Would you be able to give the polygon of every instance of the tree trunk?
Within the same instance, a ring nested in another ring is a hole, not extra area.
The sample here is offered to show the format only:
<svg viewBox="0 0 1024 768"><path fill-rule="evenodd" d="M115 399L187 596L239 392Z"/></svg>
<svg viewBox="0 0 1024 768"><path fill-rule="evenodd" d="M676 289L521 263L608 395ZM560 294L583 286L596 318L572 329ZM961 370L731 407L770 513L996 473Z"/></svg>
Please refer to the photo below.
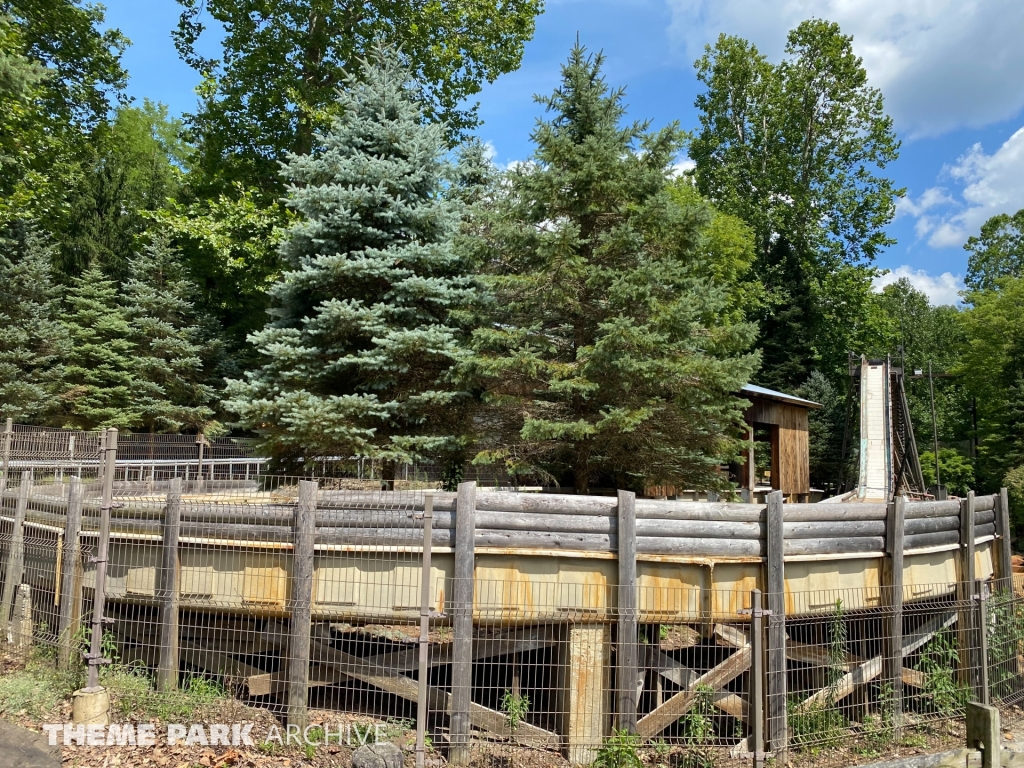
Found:
<svg viewBox="0 0 1024 768"><path fill-rule="evenodd" d="M382 464L382 478L381 489L385 491L393 491L395 486L395 482L397 465L395 461L391 460L385 460Z"/></svg>
<svg viewBox="0 0 1024 768"><path fill-rule="evenodd" d="M589 470L589 448L586 446L579 446L574 467L574 492L577 494L588 494L590 477Z"/></svg>

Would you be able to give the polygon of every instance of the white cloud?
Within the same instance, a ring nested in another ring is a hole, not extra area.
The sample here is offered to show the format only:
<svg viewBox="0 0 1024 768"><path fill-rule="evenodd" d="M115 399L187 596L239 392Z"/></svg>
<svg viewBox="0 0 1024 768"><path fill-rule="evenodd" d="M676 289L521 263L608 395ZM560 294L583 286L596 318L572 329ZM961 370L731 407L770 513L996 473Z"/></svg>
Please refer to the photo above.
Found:
<svg viewBox="0 0 1024 768"><path fill-rule="evenodd" d="M961 126L979 127L1014 116L1024 105L1024 44L1024 4L1017 0L768 0L667 0L672 14L670 32L692 61L722 32L746 37L774 61L782 55L786 33L804 19L816 17L838 22L845 33L854 35L854 49L863 59L872 84L883 89L887 107L901 131L913 137L938 135Z"/></svg>
<svg viewBox="0 0 1024 768"><path fill-rule="evenodd" d="M696 167L696 163L688 157L684 157L675 163L672 167L671 176L675 178L689 171L691 171Z"/></svg>
<svg viewBox="0 0 1024 768"><path fill-rule="evenodd" d="M928 244L934 248L961 247L969 237L978 233L982 224L991 217L1000 213L1014 213L1024 207L1024 127L1015 133L992 154L986 154L981 144L975 144L953 164L944 167L941 175L961 184L962 188L956 197L951 196L945 187L933 187L926 190L916 201L909 197L897 203L897 216L908 215L916 218L915 231L919 239L927 239Z"/></svg>
<svg viewBox="0 0 1024 768"><path fill-rule="evenodd" d="M873 283L874 292L880 292L887 286L902 278L907 278L914 287L927 295L932 305L954 305L960 302L959 292L964 288L962 275L953 275L949 271L935 277L923 270L914 270L910 266L904 265L876 278Z"/></svg>
<svg viewBox="0 0 1024 768"><path fill-rule="evenodd" d="M498 152L493 142L488 140L483 142L484 154L485 159L492 162L498 157Z"/></svg>

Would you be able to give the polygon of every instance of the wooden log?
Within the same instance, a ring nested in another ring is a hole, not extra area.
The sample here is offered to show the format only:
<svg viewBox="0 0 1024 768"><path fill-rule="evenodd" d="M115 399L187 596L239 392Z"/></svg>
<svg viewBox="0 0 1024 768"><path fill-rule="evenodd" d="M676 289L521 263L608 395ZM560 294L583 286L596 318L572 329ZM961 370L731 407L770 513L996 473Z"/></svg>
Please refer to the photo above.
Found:
<svg viewBox="0 0 1024 768"><path fill-rule="evenodd" d="M178 547L181 522L181 478L175 478L167 494L165 517L162 528L162 564L159 576L159 588L156 595L160 608L160 659L157 674L157 686L160 691L169 692L177 688L179 671L179 592L180 564Z"/></svg>
<svg viewBox="0 0 1024 768"><path fill-rule="evenodd" d="M861 537L879 537L885 534L886 525L884 520L875 521L866 521L803 522L795 523L784 523L784 534L786 539L807 539Z"/></svg>
<svg viewBox="0 0 1024 768"><path fill-rule="evenodd" d="M996 510L992 509L975 513L975 523L977 527L984 524L995 523L996 519Z"/></svg>
<svg viewBox="0 0 1024 768"><path fill-rule="evenodd" d="M489 530L477 532L474 538L476 546L485 547L514 548L531 548L561 550L614 552L617 547L617 537L599 534L591 534ZM456 533L456 547L458 547L458 533Z"/></svg>
<svg viewBox="0 0 1024 768"><path fill-rule="evenodd" d="M886 504L882 503L794 503L785 505L784 512L784 522L789 523L805 522L884 521Z"/></svg>
<svg viewBox="0 0 1024 768"><path fill-rule="evenodd" d="M995 523L986 523L988 524L977 525L975 528L975 543L979 539L990 536L995 536L996 531L996 527Z"/></svg>
<svg viewBox="0 0 1024 768"><path fill-rule="evenodd" d="M905 551L930 547L956 545L960 540L960 531L944 531L935 533L912 535L906 535L904 541Z"/></svg>
<svg viewBox="0 0 1024 768"><path fill-rule="evenodd" d="M733 539L712 539L698 540L676 539L665 537L637 537L637 552L643 554L663 554L702 557L762 557L764 550L764 542Z"/></svg>
<svg viewBox="0 0 1024 768"><path fill-rule="evenodd" d="M885 610L883 614L883 679L890 687L891 718L895 728L899 728L902 718L903 689L902 684L903 607L904 541L904 498L899 497L889 504L889 518L886 522L886 555L883 561L882 574L882 603Z"/></svg>
<svg viewBox="0 0 1024 768"><path fill-rule="evenodd" d="M308 724L307 695L308 690L314 566L315 526L315 511L317 503L317 483L313 481L300 481L298 502L294 512L291 588L287 607L290 615L290 639L287 663L288 691L287 711L288 725L296 724L303 730Z"/></svg>
<svg viewBox="0 0 1024 768"><path fill-rule="evenodd" d="M927 517L939 517L953 515L959 515L960 507L959 501L954 500L939 501L907 502L905 510L905 516L907 520Z"/></svg>
<svg viewBox="0 0 1024 768"><path fill-rule="evenodd" d="M768 610L767 683L767 733L770 746L779 764L785 765L788 745L787 705L785 581L784 558L783 496L781 491L774 491L768 495L767 519L768 523L767 541L766 582L767 588L765 596Z"/></svg>
<svg viewBox="0 0 1024 768"><path fill-rule="evenodd" d="M905 535L909 536L950 531L957 532L957 539L960 523L959 516L944 516L946 517L922 518L905 521Z"/></svg>
<svg viewBox="0 0 1024 768"><path fill-rule="evenodd" d="M675 537L713 539L744 539L755 541L762 539L764 534L764 524L759 522L743 522L716 520L702 521L637 519L636 524L636 535L644 537Z"/></svg>
<svg viewBox="0 0 1024 768"><path fill-rule="evenodd" d="M470 719L472 680L473 612L474 601L476 482L459 483L456 516L454 579L452 588L453 610L453 627L452 672L449 762L456 765L467 765L470 757Z"/></svg>
<svg viewBox="0 0 1024 768"><path fill-rule="evenodd" d="M80 540L80 534L82 519L82 484L80 478L73 476L69 478L68 502L63 541L64 550L61 555L62 565L61 571L58 626L58 664L61 669L67 669L72 662L74 650L74 642L79 630L82 612L82 581L83 569Z"/></svg>
<svg viewBox="0 0 1024 768"><path fill-rule="evenodd" d="M617 638L617 673L616 680L618 729L633 733L636 727L638 702L637 683L639 674L638 649L637 570L636 566L637 544L635 509L636 494L619 490L618 495L618 615Z"/></svg>
<svg viewBox="0 0 1024 768"><path fill-rule="evenodd" d="M998 495L994 494L981 496L975 496L975 512L978 513L990 511L994 510L997 502Z"/></svg>
<svg viewBox="0 0 1024 768"><path fill-rule="evenodd" d="M1012 579L1012 530L1009 517L1008 493L1006 488L1002 488L998 494L994 517L999 548L997 563L996 574L1000 582L999 588L1008 594L1012 594L1013 590Z"/></svg>
<svg viewBox="0 0 1024 768"><path fill-rule="evenodd" d="M11 641L11 612L16 589L22 582L24 571L24 529L25 517L32 485L30 472L24 470L21 474L21 481L18 491L17 502L8 553L2 597L0 597L0 620L6 640Z"/></svg>
<svg viewBox="0 0 1024 768"><path fill-rule="evenodd" d="M863 553L867 554L884 552L884 536L875 537L857 537L842 539L805 539L785 540L782 547L785 556L812 555L852 554Z"/></svg>

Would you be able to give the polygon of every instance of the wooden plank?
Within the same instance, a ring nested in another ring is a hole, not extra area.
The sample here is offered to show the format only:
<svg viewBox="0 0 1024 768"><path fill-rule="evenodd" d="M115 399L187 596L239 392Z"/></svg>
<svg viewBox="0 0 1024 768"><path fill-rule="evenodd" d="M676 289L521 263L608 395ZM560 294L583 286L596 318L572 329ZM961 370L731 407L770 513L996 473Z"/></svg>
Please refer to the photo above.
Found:
<svg viewBox="0 0 1024 768"><path fill-rule="evenodd" d="M767 608L771 613L768 618L767 677L767 734L770 749L774 753L779 764L785 764L788 744L786 657L785 590L784 553L785 549L783 519L783 495L781 491L774 491L767 497L766 582L767 587L765 595Z"/></svg>
<svg viewBox="0 0 1024 768"><path fill-rule="evenodd" d="M639 720L637 724L637 733L644 739L653 738L666 728L674 723L691 708L696 701L698 686L707 686L717 691L742 674L749 668L751 660L751 651L749 646L738 650L720 664L694 680L692 687L681 691L672 696L663 704Z"/></svg>
<svg viewBox="0 0 1024 768"><path fill-rule="evenodd" d="M30 471L22 471L21 482L19 486L8 557L6 567L3 593L0 599L0 624L7 642L11 642L11 612L16 589L22 582L24 571L24 522L32 485Z"/></svg>
<svg viewBox="0 0 1024 768"><path fill-rule="evenodd" d="M79 536L82 522L82 483L79 477L71 476L69 480L68 503L64 532L60 589L58 628L58 664L61 669L66 669L70 666L74 650L74 641L78 632L82 608L81 604L82 562L80 540Z"/></svg>
<svg viewBox="0 0 1024 768"><path fill-rule="evenodd" d="M474 597L476 482L465 482L458 485L456 516L454 579L452 588L453 608L452 691L450 698L451 707L449 763L459 765L467 765L470 757L469 744L472 679L473 611Z"/></svg>
<svg viewBox="0 0 1024 768"><path fill-rule="evenodd" d="M661 651L655 646L644 646L646 650L645 665L652 670L656 670L659 675L683 688L692 688L695 682L701 676L698 671L686 666L672 657ZM747 703L742 697L727 691L716 691L714 698L714 705L728 714L738 719L745 720L747 716Z"/></svg>
<svg viewBox="0 0 1024 768"><path fill-rule="evenodd" d="M290 635L287 665L288 689L287 714L289 726L294 724L304 729L308 724L307 698L308 692L314 565L315 525L315 512L317 500L317 483L313 481L300 481L298 501L294 512L291 588L287 607L290 615Z"/></svg>
<svg viewBox="0 0 1024 768"><path fill-rule="evenodd" d="M873 680L883 673L883 655L877 655L857 666L841 678L832 686L824 688L807 698L796 707L796 711L804 711L808 708L829 701L836 703L852 693L857 687ZM950 613L933 617L914 634L904 637L900 653L901 660L926 643L939 632L957 621L957 613Z"/></svg>
<svg viewBox="0 0 1024 768"><path fill-rule="evenodd" d="M616 678L617 700L616 712L619 730L634 732L636 727L638 698L637 681L639 676L638 661L638 634L635 493L619 490L618 495L618 594L617 665Z"/></svg>
<svg viewBox="0 0 1024 768"><path fill-rule="evenodd" d="M905 524L904 513L904 497L897 497L889 506L886 536L886 554L882 564L882 579L883 631L882 644L884 660L883 680L890 686L890 701L892 721L897 729L902 719L903 685L902 668L903 613L904 535Z"/></svg>
<svg viewBox="0 0 1024 768"><path fill-rule="evenodd" d="M157 674L157 686L160 691L171 691L177 688L179 672L179 596L180 564L178 551L182 504L181 499L181 478L174 478L167 494L164 520L162 526L162 565L159 575L159 586L156 597L160 607L160 658Z"/></svg>

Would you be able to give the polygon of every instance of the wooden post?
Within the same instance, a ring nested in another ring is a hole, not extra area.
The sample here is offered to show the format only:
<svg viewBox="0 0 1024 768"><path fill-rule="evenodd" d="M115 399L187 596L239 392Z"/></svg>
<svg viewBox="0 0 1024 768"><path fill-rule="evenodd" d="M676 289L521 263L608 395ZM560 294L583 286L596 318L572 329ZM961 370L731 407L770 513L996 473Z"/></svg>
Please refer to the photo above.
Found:
<svg viewBox="0 0 1024 768"><path fill-rule="evenodd" d="M1012 596L1013 592L1012 557L1012 530L1010 526L1009 516L1008 493L1004 486L996 497L995 512L995 522L998 547L998 559L996 565L997 577L1000 583L998 589L1005 589L1007 596Z"/></svg>
<svg viewBox="0 0 1024 768"><path fill-rule="evenodd" d="M960 510L960 543L959 576L957 592L957 599L961 607L957 624L957 630L960 665L960 677L962 682L973 685L971 644L974 638L973 627L975 611L972 606L974 592L975 570L975 495L973 491L969 491L966 498L961 501Z"/></svg>
<svg viewBox="0 0 1024 768"><path fill-rule="evenodd" d="M768 674L767 678L768 724L768 736L771 749L778 765L785 765L788 743L786 657L786 633L783 512L783 493L777 490L767 495L767 592L765 596L770 614L768 618Z"/></svg>
<svg viewBox="0 0 1024 768"><path fill-rule="evenodd" d="M157 681L159 691L171 691L177 688L179 669L179 591L180 565L178 548L180 528L182 484L180 478L173 478L167 496L162 527L162 566L160 576L160 588L157 596L161 612L160 640L161 644Z"/></svg>
<svg viewBox="0 0 1024 768"><path fill-rule="evenodd" d="M975 626L978 640L973 644L977 656L973 666L976 670L976 678L975 700L986 706L990 705L990 693L988 667L989 656L988 649L988 635L987 602L989 595L988 584L978 578L973 585L973 589L976 606Z"/></svg>
<svg viewBox="0 0 1024 768"><path fill-rule="evenodd" d="M427 492L424 496L424 506L423 521L424 527L422 551L420 622L418 670L417 718L416 729L415 758L416 768L425 768L425 734L427 723L429 701L428 696L429 648L429 624L432 610L431 565L433 493Z"/></svg>
<svg viewBox="0 0 1024 768"><path fill-rule="evenodd" d="M558 708L561 715L561 732L565 738L566 757L571 766L592 764L601 748L609 726L608 690L611 649L610 628L608 624L566 624L558 643L559 659L558 669L560 697Z"/></svg>
<svg viewBox="0 0 1024 768"><path fill-rule="evenodd" d="M308 689L314 567L315 519L318 487L316 481L300 481L298 501L293 518L293 547L291 592L288 607L291 619L289 653L287 664L288 686L287 715L288 725L298 725L301 730L308 726Z"/></svg>
<svg viewBox="0 0 1024 768"><path fill-rule="evenodd" d="M24 569L24 524L29 496L31 492L31 473L23 470L19 488L9 552L6 568L3 593L0 599L0 618L7 643L12 641L11 624L11 612L16 590L22 581Z"/></svg>
<svg viewBox="0 0 1024 768"><path fill-rule="evenodd" d="M457 765L465 765L469 763L470 714L472 683L472 657L475 545L475 516L476 482L459 483L456 512L454 582L452 587L454 632L452 655L452 683L449 763Z"/></svg>
<svg viewBox="0 0 1024 768"><path fill-rule="evenodd" d="M82 517L82 483L80 477L71 476L69 480L68 509L63 540L62 567L60 588L58 628L59 642L58 662L61 669L69 668L73 655L73 647L78 630L81 617L81 593L82 571L80 536Z"/></svg>
<svg viewBox="0 0 1024 768"><path fill-rule="evenodd" d="M903 566L905 514L904 510L905 498L899 497L888 504L886 522L886 556L883 562L882 597L883 605L887 610L883 617L883 682L891 687L892 724L898 731L902 718L903 678L903 656L902 652L903 638Z"/></svg>
<svg viewBox="0 0 1024 768"><path fill-rule="evenodd" d="M13 434L13 422L12 418L7 418L3 435L2 454L0 466L0 506L2 506L3 493L6 491L9 474L9 467Z"/></svg>
<svg viewBox="0 0 1024 768"><path fill-rule="evenodd" d="M617 675L617 703L616 710L619 729L634 733L636 729L638 701L637 686L639 671L638 655L636 539L635 493L619 490L618 495L618 578Z"/></svg>
<svg viewBox="0 0 1024 768"><path fill-rule="evenodd" d="M197 493L202 493L204 486L203 463L204 457L205 437L203 433L199 433L197 437L198 455Z"/></svg>

